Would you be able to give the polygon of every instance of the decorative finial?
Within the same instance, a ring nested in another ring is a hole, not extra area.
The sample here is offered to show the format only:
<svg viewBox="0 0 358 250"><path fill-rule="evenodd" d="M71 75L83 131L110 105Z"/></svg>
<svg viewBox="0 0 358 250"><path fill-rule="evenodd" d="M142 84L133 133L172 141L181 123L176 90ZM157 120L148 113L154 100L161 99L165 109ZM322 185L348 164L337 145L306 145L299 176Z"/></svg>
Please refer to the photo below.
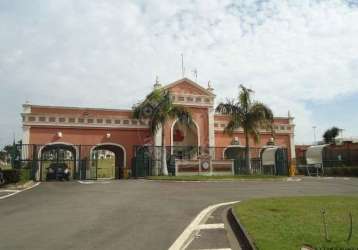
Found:
<svg viewBox="0 0 358 250"><path fill-rule="evenodd" d="M211 85L211 81L209 79L207 86L208 84L207 90L211 92L214 90Z"/></svg>
<svg viewBox="0 0 358 250"><path fill-rule="evenodd" d="M268 140L267 145L275 145L275 139L272 137Z"/></svg>
<svg viewBox="0 0 358 250"><path fill-rule="evenodd" d="M155 84L154 85L154 89L162 88L161 87L161 85L159 81L159 77L157 75L156 77Z"/></svg>
<svg viewBox="0 0 358 250"><path fill-rule="evenodd" d="M288 118L292 117L291 116L289 109L288 112Z"/></svg>

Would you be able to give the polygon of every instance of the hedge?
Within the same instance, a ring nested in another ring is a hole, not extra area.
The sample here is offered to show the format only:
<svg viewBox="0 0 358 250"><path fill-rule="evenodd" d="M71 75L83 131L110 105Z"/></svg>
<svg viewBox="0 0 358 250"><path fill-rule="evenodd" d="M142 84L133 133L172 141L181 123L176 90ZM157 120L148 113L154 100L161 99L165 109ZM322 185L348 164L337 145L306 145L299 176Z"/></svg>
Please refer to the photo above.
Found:
<svg viewBox="0 0 358 250"><path fill-rule="evenodd" d="M4 174L5 184L16 183L20 181L23 182L25 182L31 179L31 169L25 168L21 168L23 169L6 169L2 170L3 176Z"/></svg>
<svg viewBox="0 0 358 250"><path fill-rule="evenodd" d="M11 183L15 183L19 181L20 179L20 170L16 169L4 169L6 170L2 170L3 175L5 180L5 184Z"/></svg>
<svg viewBox="0 0 358 250"><path fill-rule="evenodd" d="M333 176L350 177L358 177L358 167L327 167L329 168L324 168L324 175L329 176Z"/></svg>

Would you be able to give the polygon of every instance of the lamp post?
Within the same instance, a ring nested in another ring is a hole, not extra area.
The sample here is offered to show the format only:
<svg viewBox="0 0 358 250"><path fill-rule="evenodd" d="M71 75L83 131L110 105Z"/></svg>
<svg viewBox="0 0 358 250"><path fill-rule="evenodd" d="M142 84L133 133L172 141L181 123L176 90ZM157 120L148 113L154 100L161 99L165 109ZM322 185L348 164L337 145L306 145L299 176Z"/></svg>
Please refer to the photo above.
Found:
<svg viewBox="0 0 358 250"><path fill-rule="evenodd" d="M313 128L313 132L314 140L313 144L316 144L316 126L311 127Z"/></svg>

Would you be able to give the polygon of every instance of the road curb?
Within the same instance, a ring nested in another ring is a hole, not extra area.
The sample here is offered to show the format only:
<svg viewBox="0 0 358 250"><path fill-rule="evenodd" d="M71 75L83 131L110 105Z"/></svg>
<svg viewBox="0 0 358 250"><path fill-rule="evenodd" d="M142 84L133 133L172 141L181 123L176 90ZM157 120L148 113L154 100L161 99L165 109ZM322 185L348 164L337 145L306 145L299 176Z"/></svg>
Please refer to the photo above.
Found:
<svg viewBox="0 0 358 250"><path fill-rule="evenodd" d="M144 178L144 180L148 181L159 182L169 182L188 183L209 183L214 182L212 183L229 182L243 182L262 181L268 181L273 182L271 181L282 182L295 182L302 181L302 179L298 178L286 177L288 178L281 178L283 179L276 178L278 179L273 178L269 179L271 178L264 179L266 178L248 179L250 178L244 179L232 179L212 180L174 180L162 179L164 180L158 179L148 179Z"/></svg>
<svg viewBox="0 0 358 250"><path fill-rule="evenodd" d="M198 229L198 225L204 221L207 220L208 216L212 213L219 207L229 205L240 202L241 201L234 201L230 202L220 203L209 206L200 212L191 222L169 248L168 250L180 250L184 249L190 244L194 237L194 236Z"/></svg>
<svg viewBox="0 0 358 250"><path fill-rule="evenodd" d="M229 225L237 240L242 250L256 250L256 248L252 240L244 228L235 214L232 207L227 212L227 218Z"/></svg>

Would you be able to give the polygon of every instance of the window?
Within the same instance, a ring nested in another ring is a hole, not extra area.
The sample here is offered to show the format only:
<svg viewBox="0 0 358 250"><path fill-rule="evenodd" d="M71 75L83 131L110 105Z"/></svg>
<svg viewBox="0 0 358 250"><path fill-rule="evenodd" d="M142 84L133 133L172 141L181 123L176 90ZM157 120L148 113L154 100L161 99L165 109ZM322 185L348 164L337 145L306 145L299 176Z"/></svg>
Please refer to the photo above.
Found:
<svg viewBox="0 0 358 250"><path fill-rule="evenodd" d="M194 101L193 100L193 97L187 97L187 101L190 102Z"/></svg>
<svg viewBox="0 0 358 250"><path fill-rule="evenodd" d="M49 122L56 122L56 118L54 117L50 117L49 120Z"/></svg>
<svg viewBox="0 0 358 250"><path fill-rule="evenodd" d="M61 117L59 118L59 122L63 123L67 120L65 118Z"/></svg>
<svg viewBox="0 0 358 250"><path fill-rule="evenodd" d="M197 102L201 102L202 101L201 97L196 97L195 101Z"/></svg>
<svg viewBox="0 0 358 250"><path fill-rule="evenodd" d="M28 117L28 121L32 122L35 121L36 121L36 117L30 116Z"/></svg>
<svg viewBox="0 0 358 250"><path fill-rule="evenodd" d="M93 119L87 119L87 123L93 123Z"/></svg>
<svg viewBox="0 0 358 250"><path fill-rule="evenodd" d="M41 122L45 122L46 121L46 117L39 117L39 121Z"/></svg>
<svg viewBox="0 0 358 250"><path fill-rule="evenodd" d="M84 123L84 118L78 118L78 122L80 123Z"/></svg>
<svg viewBox="0 0 358 250"><path fill-rule="evenodd" d="M103 119L97 119L97 123L103 123Z"/></svg>
<svg viewBox="0 0 358 250"><path fill-rule="evenodd" d="M75 123L75 118L70 118L67 120L71 123Z"/></svg>
<svg viewBox="0 0 358 250"><path fill-rule="evenodd" d="M116 119L115 122L115 124L121 124L121 120Z"/></svg>
<svg viewBox="0 0 358 250"><path fill-rule="evenodd" d="M109 124L113 123L112 122L112 120L110 119L106 119L106 123Z"/></svg>
<svg viewBox="0 0 358 250"><path fill-rule="evenodd" d="M179 99L177 100L181 101L185 101L185 98L181 96L177 98Z"/></svg>
<svg viewBox="0 0 358 250"><path fill-rule="evenodd" d="M125 120L124 119L123 124L129 124L129 120Z"/></svg>
<svg viewBox="0 0 358 250"><path fill-rule="evenodd" d="M132 124L135 125L139 124L138 123L138 121L136 120L132 120Z"/></svg>

